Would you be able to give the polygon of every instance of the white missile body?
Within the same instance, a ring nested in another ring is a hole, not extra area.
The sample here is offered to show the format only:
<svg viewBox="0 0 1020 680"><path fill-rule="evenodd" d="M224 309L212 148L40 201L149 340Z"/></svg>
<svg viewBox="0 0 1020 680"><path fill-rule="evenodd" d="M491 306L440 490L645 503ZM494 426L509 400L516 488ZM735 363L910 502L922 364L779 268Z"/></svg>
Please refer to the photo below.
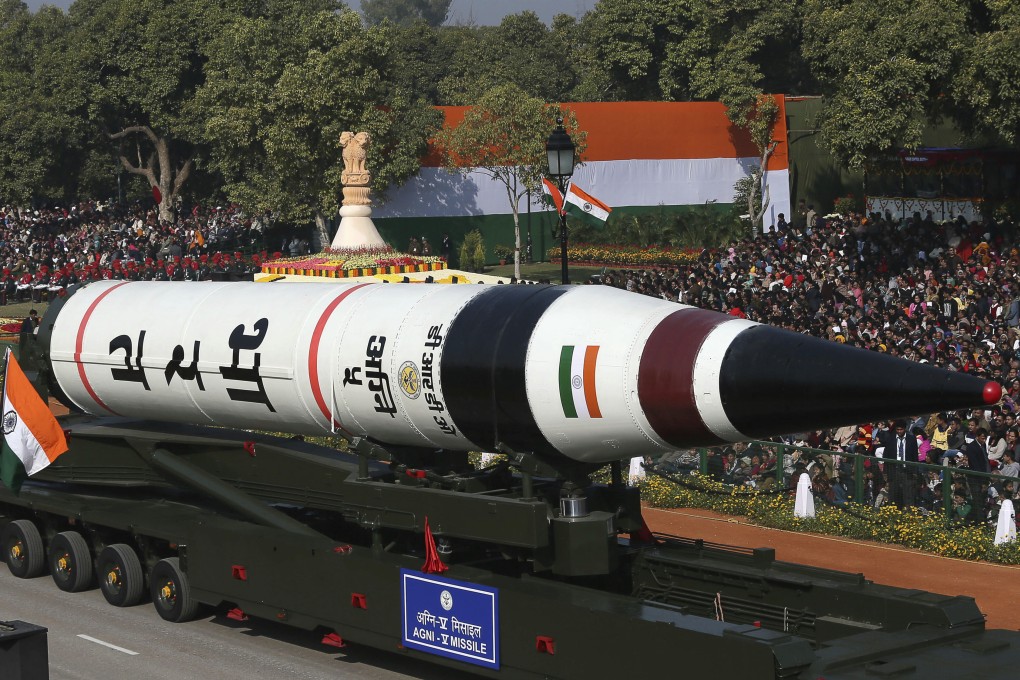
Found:
<svg viewBox="0 0 1020 680"><path fill-rule="evenodd" d="M743 420L753 426L742 429L730 416L747 408L739 389L726 386L723 367L734 340L760 324L604 287L146 282L105 281L87 285L70 296L51 320L48 354L52 374L62 396L87 413L318 435L339 430L387 444L462 450L491 450L498 444L594 463L665 452L683 445L745 440L758 433L755 416ZM968 386L965 401L981 403L983 380ZM804 338L823 347L832 344Z"/></svg>

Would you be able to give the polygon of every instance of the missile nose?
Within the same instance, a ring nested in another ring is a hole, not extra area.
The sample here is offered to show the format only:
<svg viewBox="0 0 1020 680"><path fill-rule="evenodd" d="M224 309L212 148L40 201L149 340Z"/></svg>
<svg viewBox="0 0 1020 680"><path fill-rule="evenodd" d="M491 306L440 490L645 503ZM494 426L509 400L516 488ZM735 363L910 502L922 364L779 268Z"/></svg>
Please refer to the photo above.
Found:
<svg viewBox="0 0 1020 680"><path fill-rule="evenodd" d="M720 365L720 391L723 408L734 428L745 435L756 437L861 423L875 420L998 403L1002 390L997 383L963 373L948 371L901 358L831 342L764 325L756 325L738 334L730 344Z"/></svg>

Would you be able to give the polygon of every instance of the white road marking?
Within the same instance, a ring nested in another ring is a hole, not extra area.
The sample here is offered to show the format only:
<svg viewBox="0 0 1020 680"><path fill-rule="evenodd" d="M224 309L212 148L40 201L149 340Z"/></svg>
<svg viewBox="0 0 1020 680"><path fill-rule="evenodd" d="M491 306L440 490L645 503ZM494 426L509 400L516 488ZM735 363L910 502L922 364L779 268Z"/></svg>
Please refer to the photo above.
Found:
<svg viewBox="0 0 1020 680"><path fill-rule="evenodd" d="M123 653L129 655L138 655L139 653L98 639L84 634L79 634L77 637L106 647Z"/></svg>

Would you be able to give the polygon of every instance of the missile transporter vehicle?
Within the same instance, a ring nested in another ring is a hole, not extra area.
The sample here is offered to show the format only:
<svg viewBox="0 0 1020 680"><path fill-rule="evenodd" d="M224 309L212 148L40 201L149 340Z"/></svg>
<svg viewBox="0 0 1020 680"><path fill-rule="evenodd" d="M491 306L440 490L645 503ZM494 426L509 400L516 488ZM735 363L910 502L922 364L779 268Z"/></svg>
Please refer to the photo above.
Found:
<svg viewBox="0 0 1020 680"><path fill-rule="evenodd" d="M23 349L22 362L42 395L53 394L73 410L61 419L70 450L15 491L0 487L0 548L12 574L26 579L48 574L69 593L98 586L111 606L128 607L149 600L161 618L179 623L212 607L232 618L258 617L313 631L326 645L367 645L493 678L612 678L635 671L699 678L839 678L1005 676L1020 663L1020 635L988 629L973 599L882 586L851 574L780 562L769 548L745 549L650 533L641 516L639 492L621 482L621 459L686 446L737 440L867 418L995 402L999 386L720 315L606 289L534 286L462 287L391 285L104 282L83 287L49 308L36 340ZM832 370L845 388L820 405L805 373ZM487 469L469 463L468 451L483 449L506 454ZM316 434L334 435L348 444L343 451L302 440ZM766 384L789 399L771 407L754 398ZM877 376L890 388L883 396L857 383ZM610 483L592 484L590 474L608 464Z"/></svg>

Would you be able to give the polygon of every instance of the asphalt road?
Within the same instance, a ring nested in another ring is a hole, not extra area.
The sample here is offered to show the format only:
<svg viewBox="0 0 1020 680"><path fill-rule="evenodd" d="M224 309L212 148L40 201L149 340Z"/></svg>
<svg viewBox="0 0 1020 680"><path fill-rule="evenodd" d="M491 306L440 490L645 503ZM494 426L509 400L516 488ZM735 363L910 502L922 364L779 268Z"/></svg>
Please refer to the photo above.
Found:
<svg viewBox="0 0 1020 680"><path fill-rule="evenodd" d="M265 621L236 622L221 616L208 616L188 623L174 624L161 620L148 602L127 609L108 605L98 589L73 594L60 591L48 576L27 580L16 578L0 563L0 621L21 620L47 628L51 680L113 680L143 678L147 680L227 680L326 679L389 680L400 678L418 678L424 680L467 680L472 676L427 664L393 653L353 646L340 650L320 644L321 636Z"/></svg>

